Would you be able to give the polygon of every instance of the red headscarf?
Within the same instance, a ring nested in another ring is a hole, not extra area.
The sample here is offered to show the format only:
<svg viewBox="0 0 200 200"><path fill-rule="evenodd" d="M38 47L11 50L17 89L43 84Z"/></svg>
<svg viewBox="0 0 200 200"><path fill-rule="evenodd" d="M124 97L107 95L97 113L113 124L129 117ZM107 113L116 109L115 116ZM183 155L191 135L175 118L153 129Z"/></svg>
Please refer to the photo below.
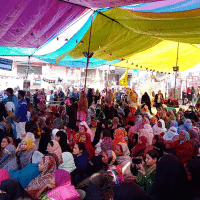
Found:
<svg viewBox="0 0 200 200"><path fill-rule="evenodd" d="M82 135L85 135L87 139L86 140L84 143L85 147L89 154L89 157L90 159L95 156L95 150L91 143L91 137L89 133L85 132L86 133L82 133Z"/></svg>
<svg viewBox="0 0 200 200"><path fill-rule="evenodd" d="M130 118L129 115L126 119L126 124L127 126L129 121L133 121L135 123L136 122L135 115L136 108L134 107L130 107L129 110L130 108L130 112L132 115Z"/></svg>
<svg viewBox="0 0 200 200"><path fill-rule="evenodd" d="M131 155L133 158L141 149L145 149L146 148L147 138L145 136L140 136L142 137L139 137L140 142L141 140L141 144L140 145L139 141L138 142L133 149Z"/></svg>

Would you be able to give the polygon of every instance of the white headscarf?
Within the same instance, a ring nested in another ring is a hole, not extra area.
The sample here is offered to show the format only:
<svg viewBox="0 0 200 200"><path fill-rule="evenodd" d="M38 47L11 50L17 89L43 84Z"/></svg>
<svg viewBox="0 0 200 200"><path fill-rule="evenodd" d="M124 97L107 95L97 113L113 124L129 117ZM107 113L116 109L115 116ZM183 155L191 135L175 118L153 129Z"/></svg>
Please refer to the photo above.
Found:
<svg viewBox="0 0 200 200"><path fill-rule="evenodd" d="M147 146L151 145L152 144L153 136L154 138L153 130L151 126L152 125L146 124L145 123L143 130L142 128L139 132L139 138L141 136L145 136L147 139Z"/></svg>
<svg viewBox="0 0 200 200"><path fill-rule="evenodd" d="M56 128L52 130L52 134L53 140L55 140L56 134L59 130L60 129L56 129Z"/></svg>
<svg viewBox="0 0 200 200"><path fill-rule="evenodd" d="M174 136L178 135L177 130L177 128L176 127L172 127L164 134L163 139L166 140L171 140L175 137Z"/></svg>
<svg viewBox="0 0 200 200"><path fill-rule="evenodd" d="M68 171L70 174L75 168L76 170L75 162L74 164L74 159L71 153L67 152L63 152L65 153L62 153L62 157L63 163L59 165L59 167L57 168L62 169Z"/></svg>
<svg viewBox="0 0 200 200"><path fill-rule="evenodd" d="M157 122L153 127L153 131L154 135L160 135L163 131L164 133L168 130L165 128L165 124L164 120L161 119L157 121ZM158 127L158 122L161 122L161 127Z"/></svg>
<svg viewBox="0 0 200 200"><path fill-rule="evenodd" d="M32 156L32 163L35 164L39 164L44 156L41 152L37 151L35 151Z"/></svg>

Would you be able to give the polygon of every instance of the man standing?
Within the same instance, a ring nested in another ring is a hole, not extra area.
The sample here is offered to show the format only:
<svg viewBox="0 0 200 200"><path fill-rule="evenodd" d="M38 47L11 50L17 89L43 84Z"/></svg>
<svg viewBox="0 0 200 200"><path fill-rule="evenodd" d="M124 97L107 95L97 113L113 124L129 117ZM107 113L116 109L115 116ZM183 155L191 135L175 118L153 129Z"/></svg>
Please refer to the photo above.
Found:
<svg viewBox="0 0 200 200"><path fill-rule="evenodd" d="M62 92L62 88L60 88L59 91L58 96L60 101L65 100L65 95L63 91Z"/></svg>
<svg viewBox="0 0 200 200"><path fill-rule="evenodd" d="M16 130L17 134L16 139L19 139L21 135L22 136L25 136L26 134L25 129L25 125L27 121L27 102L24 98L25 94L25 91L19 90L18 93L18 99L19 99L15 114L11 117L13 118L15 122Z"/></svg>
<svg viewBox="0 0 200 200"><path fill-rule="evenodd" d="M163 95L161 92L161 89L160 91L159 89L158 94L155 95L155 101L156 109L160 107L161 107L162 103L161 105L163 98L164 100Z"/></svg>

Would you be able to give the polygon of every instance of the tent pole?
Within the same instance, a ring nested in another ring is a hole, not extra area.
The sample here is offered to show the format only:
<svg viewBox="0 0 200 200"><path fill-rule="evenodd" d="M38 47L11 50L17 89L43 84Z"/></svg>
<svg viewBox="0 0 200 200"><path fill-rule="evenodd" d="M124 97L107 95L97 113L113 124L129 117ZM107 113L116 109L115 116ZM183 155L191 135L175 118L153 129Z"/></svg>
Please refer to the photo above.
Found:
<svg viewBox="0 0 200 200"><path fill-rule="evenodd" d="M30 56L28 56L28 63L26 76L26 81L28 78L28 74L30 66L29 67L30 63Z"/></svg>
<svg viewBox="0 0 200 200"><path fill-rule="evenodd" d="M174 94L174 103L173 103L175 107L175 99L176 85L176 81L177 73L179 69L177 69L175 73L175 81ZM176 63L176 67L178 67L178 60L179 48L179 44L178 42L177 50L177 54Z"/></svg>
<svg viewBox="0 0 200 200"><path fill-rule="evenodd" d="M94 12L93 11L92 16L90 30L89 42L87 54L87 59L86 72L85 81L84 90L86 90L87 77L88 73L89 60L92 56L94 54L90 54L90 50L91 40L92 29L93 17Z"/></svg>

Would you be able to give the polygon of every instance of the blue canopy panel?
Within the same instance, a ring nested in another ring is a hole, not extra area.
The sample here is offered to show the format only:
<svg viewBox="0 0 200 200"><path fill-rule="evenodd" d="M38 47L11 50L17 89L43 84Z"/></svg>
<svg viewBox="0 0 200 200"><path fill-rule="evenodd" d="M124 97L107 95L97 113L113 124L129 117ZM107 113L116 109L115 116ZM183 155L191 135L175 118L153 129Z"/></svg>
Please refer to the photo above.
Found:
<svg viewBox="0 0 200 200"><path fill-rule="evenodd" d="M131 5L120 7L124 9L137 11L144 12L154 12L158 13L167 12L178 12L185 11L189 10L196 9L200 8L200 0L175 0L177 1L165 0L167 1L159 2L147 3L136 5Z"/></svg>
<svg viewBox="0 0 200 200"><path fill-rule="evenodd" d="M37 48L33 48L17 47L0 47L0 56L30 56L37 51Z"/></svg>
<svg viewBox="0 0 200 200"><path fill-rule="evenodd" d="M59 65L70 67L82 68L86 68L87 58L85 57L77 59L72 58L72 57L68 55L64 57L58 64ZM115 64L120 61L119 60L109 61L101 59L91 58L90 59L89 64L89 68L94 68L103 65L111 65ZM43 58L41 59L40 56L34 56L34 57L44 61L55 64L55 59L47 58Z"/></svg>

